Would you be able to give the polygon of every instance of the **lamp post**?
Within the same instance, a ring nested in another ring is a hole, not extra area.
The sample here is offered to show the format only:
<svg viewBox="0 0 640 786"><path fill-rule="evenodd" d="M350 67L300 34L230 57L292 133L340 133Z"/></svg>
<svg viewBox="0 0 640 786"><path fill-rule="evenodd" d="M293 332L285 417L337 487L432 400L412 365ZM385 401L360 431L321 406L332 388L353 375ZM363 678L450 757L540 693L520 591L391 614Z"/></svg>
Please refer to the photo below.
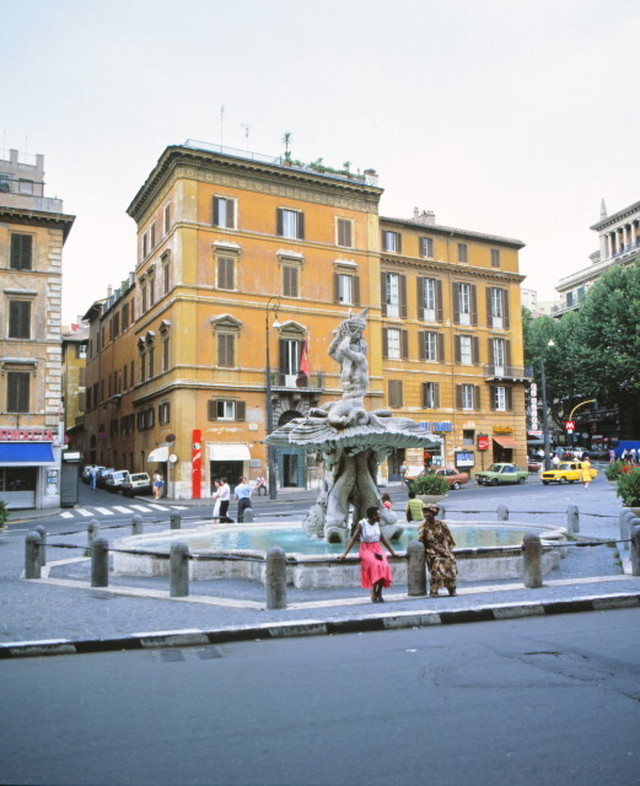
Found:
<svg viewBox="0 0 640 786"><path fill-rule="evenodd" d="M573 407L568 418L568 421L573 421L573 417L576 410L586 404L595 402L598 400L594 398L592 399L584 400ZM571 432L571 447L573 448L575 445L575 432Z"/></svg>
<svg viewBox="0 0 640 786"><path fill-rule="evenodd" d="M280 306L280 302L279 297L275 296L268 299L265 314L266 375L266 431L267 437L273 430L273 407L271 389L270 339L270 333L269 316L270 312L274 312L274 321L272 326L276 328L280 326L277 317ZM269 498L273 500L277 499L277 466L276 461L275 448L267 443L267 458L268 488Z"/></svg>
<svg viewBox="0 0 640 786"><path fill-rule="evenodd" d="M543 434L544 460L544 470L550 469L550 438L548 426L548 417L547 394L545 368L545 357L546 347L550 347L555 346L555 342L551 338L547 343L541 354L541 378L543 417L542 416Z"/></svg>

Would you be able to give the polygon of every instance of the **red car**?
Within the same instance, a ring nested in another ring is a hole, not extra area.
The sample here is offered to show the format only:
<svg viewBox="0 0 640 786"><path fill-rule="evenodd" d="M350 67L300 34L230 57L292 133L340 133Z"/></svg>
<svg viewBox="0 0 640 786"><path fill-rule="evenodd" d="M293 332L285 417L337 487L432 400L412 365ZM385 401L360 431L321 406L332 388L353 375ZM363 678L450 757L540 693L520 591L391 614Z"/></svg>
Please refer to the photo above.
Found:
<svg viewBox="0 0 640 786"><path fill-rule="evenodd" d="M442 476L449 485L451 489L459 489L462 485L467 483L469 479L468 473L459 471L453 467L433 467L425 470L425 474L434 474Z"/></svg>

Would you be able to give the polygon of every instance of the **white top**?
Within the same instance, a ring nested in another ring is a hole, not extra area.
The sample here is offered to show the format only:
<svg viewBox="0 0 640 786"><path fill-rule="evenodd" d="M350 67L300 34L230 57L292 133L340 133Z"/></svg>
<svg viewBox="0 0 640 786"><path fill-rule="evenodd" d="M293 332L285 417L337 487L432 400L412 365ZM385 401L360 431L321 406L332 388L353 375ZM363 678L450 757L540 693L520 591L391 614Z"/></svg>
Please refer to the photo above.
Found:
<svg viewBox="0 0 640 786"><path fill-rule="evenodd" d="M221 501L230 500L230 487L227 483L220 485L218 493L218 497Z"/></svg>
<svg viewBox="0 0 640 786"><path fill-rule="evenodd" d="M381 534L380 526L378 522L370 523L367 518L360 520L361 531L360 542L370 543L379 542Z"/></svg>

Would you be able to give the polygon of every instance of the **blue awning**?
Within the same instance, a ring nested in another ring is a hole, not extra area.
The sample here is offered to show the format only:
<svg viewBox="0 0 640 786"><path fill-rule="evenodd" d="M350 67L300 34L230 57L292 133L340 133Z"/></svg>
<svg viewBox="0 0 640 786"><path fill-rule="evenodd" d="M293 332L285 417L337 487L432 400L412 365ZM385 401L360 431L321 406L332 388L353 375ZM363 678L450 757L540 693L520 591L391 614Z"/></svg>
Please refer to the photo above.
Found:
<svg viewBox="0 0 640 786"><path fill-rule="evenodd" d="M24 466L36 466L55 462L51 443L0 443L0 465L7 466L17 465Z"/></svg>

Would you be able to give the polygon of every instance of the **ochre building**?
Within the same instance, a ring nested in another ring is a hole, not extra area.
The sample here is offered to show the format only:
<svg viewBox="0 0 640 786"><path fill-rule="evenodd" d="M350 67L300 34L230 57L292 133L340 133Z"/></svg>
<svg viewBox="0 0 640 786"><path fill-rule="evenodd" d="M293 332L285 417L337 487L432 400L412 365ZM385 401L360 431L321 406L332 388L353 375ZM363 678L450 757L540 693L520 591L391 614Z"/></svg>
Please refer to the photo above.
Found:
<svg viewBox="0 0 640 786"><path fill-rule="evenodd" d="M265 435L272 429L342 395L338 366L326 353L335 328L350 313L367 307L370 383L367 406L411 417L442 438L442 448L435 456L392 454L380 469L382 477L396 478L403 463L423 461L473 467L498 459L526 461L518 256L520 241L436 225L433 213L417 213L409 220L380 218L378 177L371 170L362 175L308 167L283 159L272 160L231 154L188 143L167 148L127 210L138 227L138 258L134 273L84 314L90 329L86 375L85 461L135 471L162 471L171 498L209 496L214 478L226 477L234 484L242 474L252 479L268 474ZM323 474L315 456L295 448L277 451L273 465L280 487L317 485Z"/></svg>

